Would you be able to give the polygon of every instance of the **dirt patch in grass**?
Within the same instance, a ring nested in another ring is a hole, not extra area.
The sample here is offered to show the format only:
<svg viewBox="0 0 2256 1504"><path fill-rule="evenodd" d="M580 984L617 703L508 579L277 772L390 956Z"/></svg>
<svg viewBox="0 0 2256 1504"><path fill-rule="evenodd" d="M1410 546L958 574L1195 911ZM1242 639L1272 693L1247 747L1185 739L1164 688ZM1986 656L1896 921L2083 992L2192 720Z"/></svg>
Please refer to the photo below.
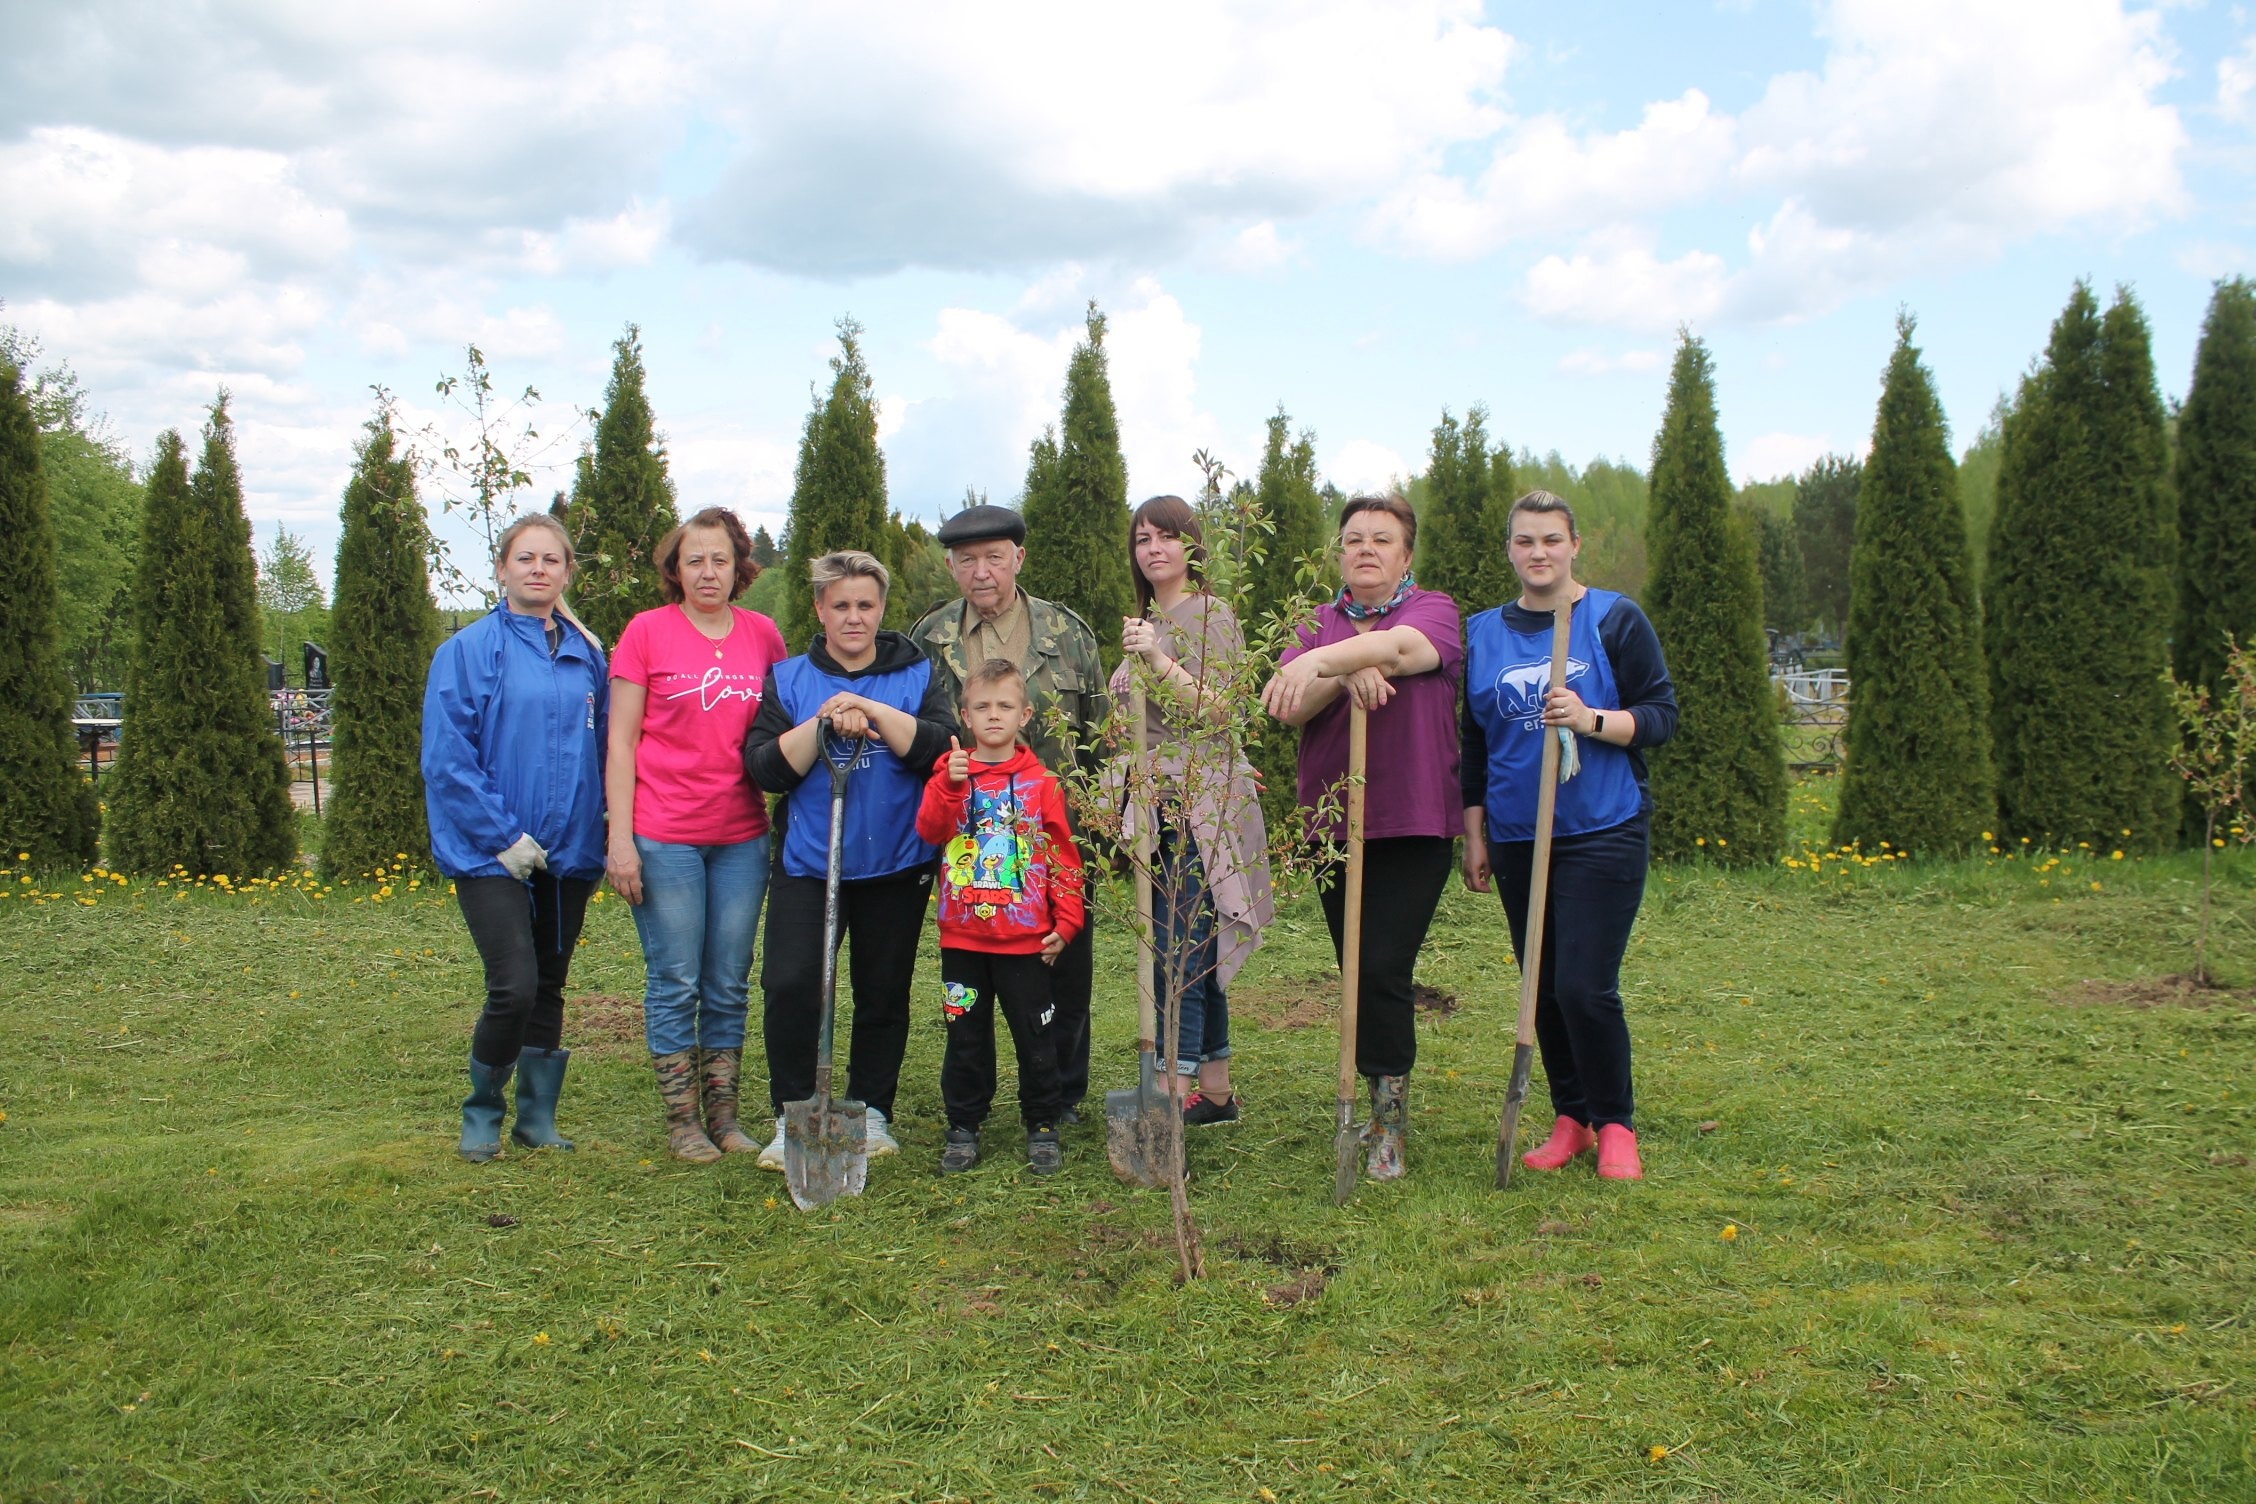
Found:
<svg viewBox="0 0 2256 1504"><path fill-rule="evenodd" d="M648 1052L641 1001L610 994L588 994L569 999L566 1006L565 1044L576 1050L599 1056L619 1058Z"/></svg>
<svg viewBox="0 0 2256 1504"><path fill-rule="evenodd" d="M1231 1236L1220 1240L1219 1248L1237 1260L1267 1265L1292 1276L1278 1283L1264 1283L1261 1294L1265 1303L1276 1309L1289 1309L1320 1297L1340 1267L1336 1248L1319 1244L1297 1244L1275 1237Z"/></svg>
<svg viewBox="0 0 2256 1504"><path fill-rule="evenodd" d="M1340 982L1336 974L1307 977L1266 979L1233 991L1230 1000L1232 1011L1267 1029L1331 1028L1337 1021ZM1421 1013L1446 1017L1458 1011L1462 1004L1456 995L1420 982L1414 986L1414 1007Z"/></svg>
<svg viewBox="0 0 2256 1504"><path fill-rule="evenodd" d="M2203 983L2190 974L2179 973L2124 981L2085 980L2058 998L2068 1006L2175 1007L2256 1009L2256 989L2227 987Z"/></svg>

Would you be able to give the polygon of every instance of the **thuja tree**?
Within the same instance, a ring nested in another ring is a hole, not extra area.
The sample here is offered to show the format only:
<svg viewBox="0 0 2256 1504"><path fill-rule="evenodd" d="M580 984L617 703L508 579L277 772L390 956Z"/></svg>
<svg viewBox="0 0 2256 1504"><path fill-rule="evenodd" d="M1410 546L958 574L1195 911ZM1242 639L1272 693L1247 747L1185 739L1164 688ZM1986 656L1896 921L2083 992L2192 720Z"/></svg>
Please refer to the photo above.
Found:
<svg viewBox="0 0 2256 1504"><path fill-rule="evenodd" d="M0 361L0 864L13 865L23 857L36 869L84 868L95 856L95 801L92 787L76 766L70 720L72 687L62 662L57 633L58 596L57 561L39 433L18 366Z"/></svg>
<svg viewBox="0 0 2256 1504"><path fill-rule="evenodd" d="M1333 584L1321 482L1316 463L1313 431L1290 432L1290 418L1281 406L1267 421L1267 436L1250 503L1240 509L1258 521L1245 559L1247 620L1258 625L1298 620L1308 599L1326 593ZM1295 802L1299 729L1273 720L1248 731L1248 755L1259 775L1264 813L1273 824L1287 815Z"/></svg>
<svg viewBox="0 0 2256 1504"><path fill-rule="evenodd" d="M431 866L420 763L421 702L427 671L440 634L430 589L426 517L415 487L413 462L397 438L388 404L368 424L343 501L329 644L334 677L331 802L323 835L322 870L330 878L355 876L400 863Z"/></svg>
<svg viewBox="0 0 2256 1504"><path fill-rule="evenodd" d="M2228 634L2256 642L2256 283L2235 279L2218 284L2205 320L2190 389L2178 419L2175 481L2181 539L2174 655L2176 676L2189 685L2219 687Z"/></svg>
<svg viewBox="0 0 2256 1504"><path fill-rule="evenodd" d="M1486 408L1475 403L1461 423L1445 409L1433 432L1421 518L1418 575L1420 585L1452 596L1464 617L1483 611L1518 593L1509 558L1509 511L1516 494L1509 445L1489 446Z"/></svg>
<svg viewBox="0 0 2256 1504"><path fill-rule="evenodd" d="M179 866L192 874L269 874L294 858L295 842L288 778L259 661L259 619L250 542L225 393L211 409L199 466L191 479L178 432L161 435L146 500L132 614L134 628L118 762L106 785L110 862L123 871L157 874Z"/></svg>
<svg viewBox="0 0 2256 1504"><path fill-rule="evenodd" d="M1784 839L1786 781L1775 697L1768 678L1760 580L1753 539L1731 516L1732 496L1717 422L1711 358L1704 343L1686 334L1676 355L1662 427L1655 440L1648 520L1651 571L1645 602L1674 678L1681 714L1676 737L1652 753L1653 850L1662 859L1702 855L1739 865L1775 860Z"/></svg>
<svg viewBox="0 0 2256 1504"><path fill-rule="evenodd" d="M2166 767L2174 730L2165 681L2174 516L2166 487L2164 422L2143 318L2124 294L2104 318L2089 287L2080 282L2053 328L2044 358L2023 384L2005 431L1983 604L2001 835L2057 845L2086 840L2154 851L2176 834L2180 794Z"/></svg>
<svg viewBox="0 0 2256 1504"><path fill-rule="evenodd" d="M1805 601L1808 612L1832 629L1844 627L1850 603L1850 572L1855 532L1855 510L1861 479L1861 461L1826 455L1798 479L1793 509L1794 525L1802 560Z"/></svg>
<svg viewBox="0 0 2256 1504"><path fill-rule="evenodd" d="M1907 316L1900 320L1859 491L1846 650L1852 694L1834 842L1877 851L1882 843L1919 854L1955 854L1976 843L1995 816L1988 741L1987 692L1963 512L1942 409Z"/></svg>
<svg viewBox="0 0 2256 1504"><path fill-rule="evenodd" d="M1106 320L1092 300L1087 309L1084 337L1070 358L1060 430L1038 437L1031 447L1023 507L1028 535L1027 558L1019 583L1030 594L1069 606L1089 624L1109 661L1117 655L1122 620L1135 608L1128 561L1128 480L1104 347Z"/></svg>
<svg viewBox="0 0 2256 1504"><path fill-rule="evenodd" d="M786 571L779 623L789 644L804 648L817 628L807 582L812 561L840 549L861 549L884 557L890 550L885 461L878 443L874 386L860 346L861 326L848 317L837 324L839 351L830 361L833 379L826 394L818 391L802 432L786 536Z"/></svg>
<svg viewBox="0 0 2256 1504"><path fill-rule="evenodd" d="M657 436L647 393L639 328L630 324L614 346L614 361L602 411L596 416L592 449L579 467L566 513L581 564L571 592L574 609L603 642L616 643L632 615L661 603L654 549L678 521L664 448Z"/></svg>

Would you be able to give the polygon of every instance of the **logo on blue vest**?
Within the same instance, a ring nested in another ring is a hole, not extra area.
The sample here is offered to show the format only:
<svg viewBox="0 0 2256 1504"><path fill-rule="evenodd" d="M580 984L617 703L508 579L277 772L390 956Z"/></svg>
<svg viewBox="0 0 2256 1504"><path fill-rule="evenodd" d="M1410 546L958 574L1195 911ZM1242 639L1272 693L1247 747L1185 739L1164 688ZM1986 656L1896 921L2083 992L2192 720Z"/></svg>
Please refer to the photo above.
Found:
<svg viewBox="0 0 2256 1504"><path fill-rule="evenodd" d="M1535 729L1539 724L1544 700L1549 690L1550 660L1544 659L1507 667L1498 674L1495 685L1500 711L1504 716L1522 718L1522 729ZM1570 687L1589 673L1590 665L1571 656L1567 661L1566 681Z"/></svg>

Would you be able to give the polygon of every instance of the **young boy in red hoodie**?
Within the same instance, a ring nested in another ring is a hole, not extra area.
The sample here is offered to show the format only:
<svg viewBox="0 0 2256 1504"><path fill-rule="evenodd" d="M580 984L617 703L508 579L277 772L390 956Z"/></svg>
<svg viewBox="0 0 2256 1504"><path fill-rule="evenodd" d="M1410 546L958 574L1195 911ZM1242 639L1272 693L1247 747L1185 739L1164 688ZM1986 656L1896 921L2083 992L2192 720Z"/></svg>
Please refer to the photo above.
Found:
<svg viewBox="0 0 2256 1504"><path fill-rule="evenodd" d="M940 1086L949 1123L940 1168L943 1175L968 1170L980 1160L982 1128L998 1084L993 1015L998 1006L1009 1026L1018 1062L1020 1106L1027 1133L1028 1166L1035 1175L1054 1174L1063 1163L1056 1123L1063 1105L1054 1034L1050 965L1083 926L1082 868L1057 779L1018 738L1034 714L1024 677L1017 665L998 657L978 666L962 685L962 724L976 744L967 752L954 741L925 788L917 820L918 837L943 849L938 913L947 1034Z"/></svg>

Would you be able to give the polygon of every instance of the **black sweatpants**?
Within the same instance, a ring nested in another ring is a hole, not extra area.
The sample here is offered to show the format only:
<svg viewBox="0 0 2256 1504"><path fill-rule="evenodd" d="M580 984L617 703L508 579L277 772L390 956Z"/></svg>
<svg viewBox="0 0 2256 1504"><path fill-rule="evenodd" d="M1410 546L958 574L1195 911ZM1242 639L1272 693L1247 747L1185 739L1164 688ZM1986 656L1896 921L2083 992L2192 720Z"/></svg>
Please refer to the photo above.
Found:
<svg viewBox="0 0 2256 1504"><path fill-rule="evenodd" d="M1098 922L1093 901L1087 904L1084 927L1065 947L1049 970L1051 995L1055 1010L1052 1027L1063 1108L1078 1107L1087 1095L1090 1077L1091 1023L1094 965L1093 935ZM1085 846L1082 850L1085 873L1095 871Z"/></svg>
<svg viewBox="0 0 2256 1504"><path fill-rule="evenodd" d="M1007 1023L1017 1058L1021 1118L1029 1129L1054 1126L1063 1105L1055 1049L1055 1016L1050 967L1037 955L995 954L943 946L941 974L945 994L946 1040L940 1085L949 1124L977 1130L989 1115L998 1084L994 1020L998 1008Z"/></svg>
<svg viewBox="0 0 2256 1504"><path fill-rule="evenodd" d="M1641 815L1609 829L1553 840L1536 1016L1537 1037L1555 1113L1594 1128L1606 1124L1633 1126L1631 1043L1618 984L1620 966L1641 901L1650 860L1648 816ZM1491 871L1508 916L1515 953L1524 956L1533 841L1490 844Z"/></svg>
<svg viewBox="0 0 2256 1504"><path fill-rule="evenodd" d="M847 972L853 1009L846 1094L891 1117L908 1038L913 975L933 878L929 867L884 877L841 883L840 940L848 941ZM763 950L764 1033L773 1110L780 1115L784 1103L813 1096L821 1012L825 881L788 875L778 864L772 871L767 897Z"/></svg>
<svg viewBox="0 0 2256 1504"><path fill-rule="evenodd" d="M1366 840L1364 851L1363 915L1358 996L1357 1069L1364 1076L1407 1075L1414 1066L1416 1053L1414 990L1414 965L1455 862L1453 841L1446 837L1399 837ZM1345 859L1328 864L1318 875L1319 896L1338 960L1344 961Z"/></svg>
<svg viewBox="0 0 2256 1504"><path fill-rule="evenodd" d="M565 984L595 880L562 878L536 870L528 883L506 876L455 878L456 897L486 971L487 999L474 1031L472 1054L479 1063L497 1070L513 1066L522 1048L555 1049L561 1045Z"/></svg>

